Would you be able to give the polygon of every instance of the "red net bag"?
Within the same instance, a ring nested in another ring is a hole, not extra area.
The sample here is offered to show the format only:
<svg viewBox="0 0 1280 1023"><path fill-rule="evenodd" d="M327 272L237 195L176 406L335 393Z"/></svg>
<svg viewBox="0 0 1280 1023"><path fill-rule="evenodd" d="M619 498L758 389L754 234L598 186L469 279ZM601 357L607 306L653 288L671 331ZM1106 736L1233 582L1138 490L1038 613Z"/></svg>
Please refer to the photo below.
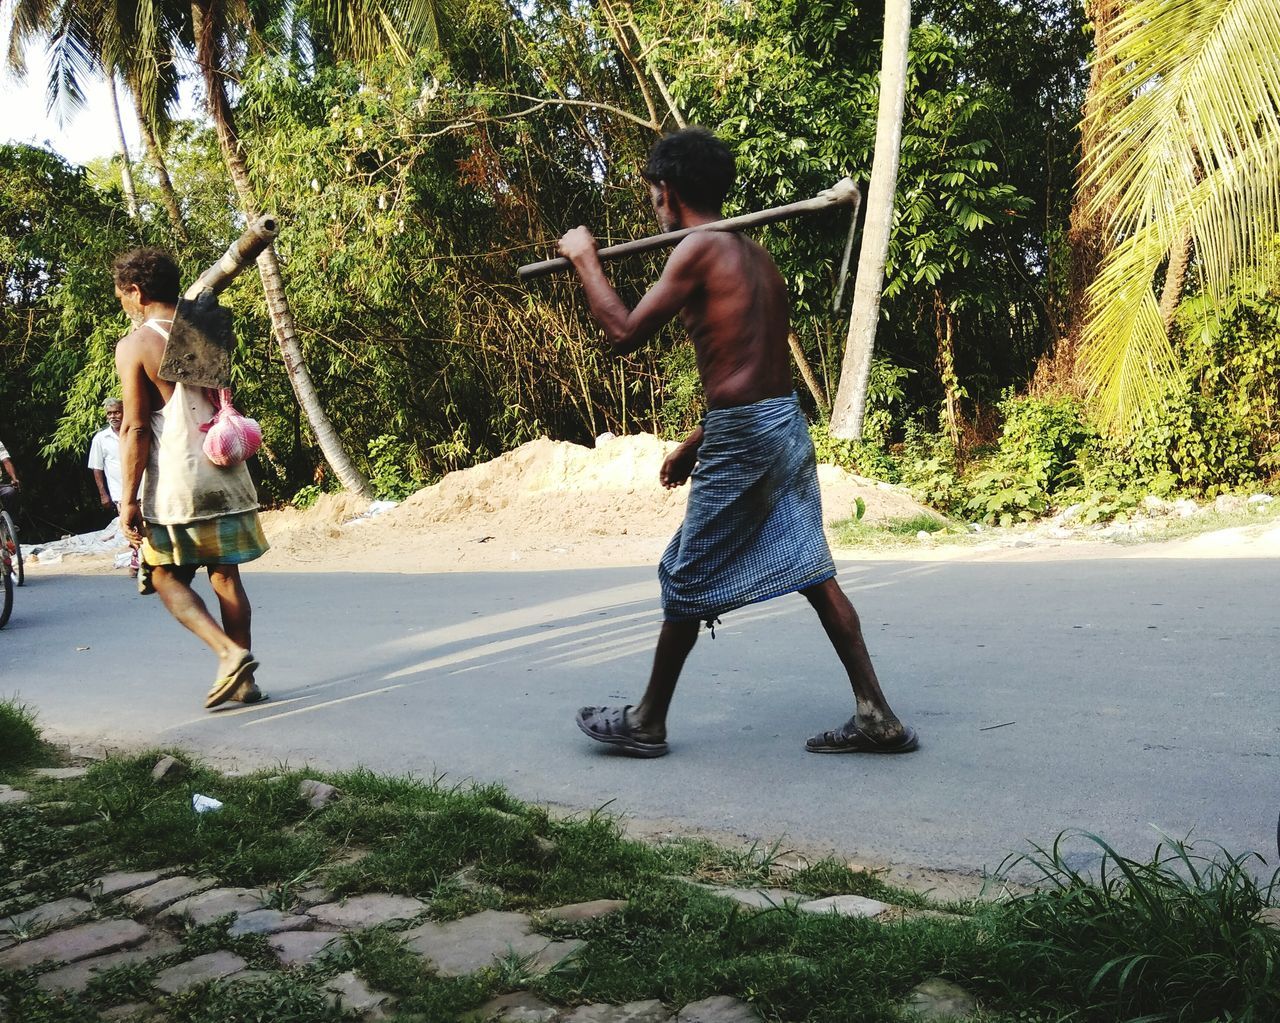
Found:
<svg viewBox="0 0 1280 1023"><path fill-rule="evenodd" d="M206 434L202 447L205 455L213 464L223 467L238 465L256 453L262 442L262 431L257 421L241 414L232 406L230 389L221 389L216 392L215 404L217 408L213 419L199 428Z"/></svg>

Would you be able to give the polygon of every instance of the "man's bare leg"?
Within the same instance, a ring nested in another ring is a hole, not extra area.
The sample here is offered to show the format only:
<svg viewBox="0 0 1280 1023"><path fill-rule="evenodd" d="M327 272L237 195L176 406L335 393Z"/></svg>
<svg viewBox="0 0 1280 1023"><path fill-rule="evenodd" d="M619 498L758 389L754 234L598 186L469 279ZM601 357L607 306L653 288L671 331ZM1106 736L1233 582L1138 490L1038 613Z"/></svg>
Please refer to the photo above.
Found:
<svg viewBox="0 0 1280 1023"><path fill-rule="evenodd" d="M209 567L208 572L211 585L219 602L223 630L227 636L244 649L251 649L251 606L241 580L238 565L215 565Z"/></svg>
<svg viewBox="0 0 1280 1023"><path fill-rule="evenodd" d="M855 697L857 726L865 735L877 740L891 741L903 737L904 728L889 706L881 689L862 634L859 617L834 577L802 592L816 611L830 640L847 672Z"/></svg>
<svg viewBox="0 0 1280 1023"><path fill-rule="evenodd" d="M163 566L157 566L151 569L153 585L172 616L211 648L219 658L218 676L225 676L233 672L248 650L225 632L210 615L203 601L190 586Z"/></svg>
<svg viewBox="0 0 1280 1023"><path fill-rule="evenodd" d="M687 621L664 621L657 644L649 683L640 703L628 713L628 723L639 737L654 742L666 741L666 718L678 679L688 655L696 642L701 623L697 620Z"/></svg>

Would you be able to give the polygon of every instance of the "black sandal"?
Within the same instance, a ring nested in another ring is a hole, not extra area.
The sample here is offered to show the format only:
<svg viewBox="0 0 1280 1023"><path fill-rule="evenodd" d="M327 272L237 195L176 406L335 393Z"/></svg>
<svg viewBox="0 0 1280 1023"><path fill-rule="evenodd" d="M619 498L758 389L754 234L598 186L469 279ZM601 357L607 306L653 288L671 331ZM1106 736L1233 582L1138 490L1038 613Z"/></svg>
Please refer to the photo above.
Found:
<svg viewBox="0 0 1280 1023"><path fill-rule="evenodd" d="M642 758L656 758L667 754L669 750L666 741L654 742L646 741L627 723L627 713L631 706L621 707L586 707L579 709L575 721L582 732L597 741L617 747L625 755Z"/></svg>
<svg viewBox="0 0 1280 1023"><path fill-rule="evenodd" d="M903 726L903 734L895 739L887 740L876 739L861 730L856 724L856 715L835 731L827 731L811 737L806 742L806 751L817 753L855 753L894 754L911 752L918 748L919 744L917 733L908 726Z"/></svg>

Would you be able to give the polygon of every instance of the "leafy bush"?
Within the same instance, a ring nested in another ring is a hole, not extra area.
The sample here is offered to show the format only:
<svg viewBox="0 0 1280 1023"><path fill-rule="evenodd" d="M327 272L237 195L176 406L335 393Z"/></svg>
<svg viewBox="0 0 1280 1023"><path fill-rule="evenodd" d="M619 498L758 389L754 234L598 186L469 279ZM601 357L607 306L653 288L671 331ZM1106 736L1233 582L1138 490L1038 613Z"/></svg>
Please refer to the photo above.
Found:
<svg viewBox="0 0 1280 1023"><path fill-rule="evenodd" d="M378 499L400 501L422 487L423 481L416 468L413 447L392 435L383 434L369 441L368 450L371 485Z"/></svg>
<svg viewBox="0 0 1280 1023"><path fill-rule="evenodd" d="M961 516L969 495L963 485L958 453L950 436L946 431L928 433L917 421L908 424L901 457L901 482L908 486L919 500L951 516Z"/></svg>
<svg viewBox="0 0 1280 1023"><path fill-rule="evenodd" d="M0 700L0 769L8 770L27 766L37 758L41 749L41 733L35 723L35 716L28 708L11 700Z"/></svg>
<svg viewBox="0 0 1280 1023"><path fill-rule="evenodd" d="M1095 436L1084 420L1079 402L1072 398L1018 398L1008 395L1000 406L1004 424L997 452L968 482L971 496L965 506L967 511L986 522L1007 525L1036 518L1048 511L1050 496L1078 482L1079 475L1075 465L1078 453Z"/></svg>
<svg viewBox="0 0 1280 1023"><path fill-rule="evenodd" d="M1259 1023L1280 1018L1280 991L1275 982L1275 965L1280 957L1280 931L1258 920L1259 911L1273 898L1280 873L1264 888L1254 881L1249 864L1257 855L1231 856L1220 850L1212 858L1196 853L1191 844L1178 841L1157 848L1151 862L1139 862L1123 857L1099 837L1082 835L1102 852L1095 876L1072 867L1064 832L1051 846L1007 864L1030 863L1044 880L1034 893L1015 899L1010 908L1018 938L1003 950L1020 968L1005 975L1020 977L1034 995L1090 1006L1088 1019L1197 1021L1232 1020Z"/></svg>

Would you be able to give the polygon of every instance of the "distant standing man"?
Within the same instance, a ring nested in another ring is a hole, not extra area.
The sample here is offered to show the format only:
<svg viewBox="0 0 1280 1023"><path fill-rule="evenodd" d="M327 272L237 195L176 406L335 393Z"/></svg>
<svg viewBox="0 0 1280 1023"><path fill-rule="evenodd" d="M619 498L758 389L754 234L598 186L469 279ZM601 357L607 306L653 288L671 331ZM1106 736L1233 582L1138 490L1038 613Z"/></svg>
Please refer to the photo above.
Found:
<svg viewBox="0 0 1280 1023"><path fill-rule="evenodd" d="M103 508L109 510L113 516L117 515L122 489L119 436L119 432L123 417L123 403L118 397L107 397L102 405L108 425L92 437L87 465L93 474ZM131 551L129 573L135 577L139 569L138 551L135 547Z"/></svg>
<svg viewBox="0 0 1280 1023"><path fill-rule="evenodd" d="M123 403L118 397L107 397L102 405L108 425L93 436L88 457L88 468L92 471L103 508L114 511L119 503L122 490L119 432L123 417Z"/></svg>
<svg viewBox="0 0 1280 1023"><path fill-rule="evenodd" d="M203 455L201 425L213 419L214 407L203 390L161 379L159 368L179 297L179 270L170 256L159 249L141 248L118 257L113 266L116 297L136 328L116 345L116 363L123 390L124 413L120 435L122 468L121 527L127 539L140 549L139 591L157 592L172 615L218 655L217 675L204 703L210 709L230 700L254 704L265 698L254 681L258 662L251 653L251 607L240 578L239 565L262 556L268 546L259 522L256 490L244 464L221 469ZM205 567L220 607L221 624L214 620L190 585L199 567Z"/></svg>
<svg viewBox="0 0 1280 1023"><path fill-rule="evenodd" d="M807 739L806 750L817 753L903 753L917 748L917 735L894 715L881 691L854 609L835 580L835 567L824 534L814 449L793 388L788 345L789 311L785 284L767 251L741 234L704 232L691 235L676 245L659 280L633 310L626 307L604 274L590 230L579 226L560 239L559 252L574 264L594 317L601 323L613 354L626 355L640 348L678 313L693 341L708 409L704 422L663 463L659 479L669 489L693 479L684 522L666 550L659 569L664 618L647 689L638 706L581 708L576 722L587 735L633 756L656 757L668 753L666 717L681 669L697 638L700 623L748 604L799 590L814 608L851 680L856 712L845 724ZM723 142L704 129L691 128L663 137L651 150L644 173L655 215L665 231L722 220L721 207L736 177L733 156Z"/></svg>

